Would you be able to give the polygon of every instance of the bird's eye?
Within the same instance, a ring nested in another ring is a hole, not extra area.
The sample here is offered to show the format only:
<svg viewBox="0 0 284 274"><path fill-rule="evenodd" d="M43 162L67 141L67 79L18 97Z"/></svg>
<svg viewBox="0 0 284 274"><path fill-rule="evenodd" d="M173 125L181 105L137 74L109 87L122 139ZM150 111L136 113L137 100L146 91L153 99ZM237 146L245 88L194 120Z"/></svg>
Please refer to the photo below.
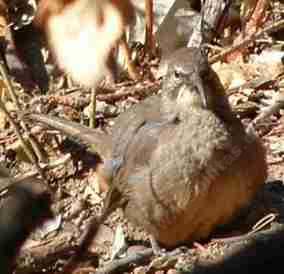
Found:
<svg viewBox="0 0 284 274"><path fill-rule="evenodd" d="M175 78L180 79L182 74L180 72L175 70L174 73Z"/></svg>

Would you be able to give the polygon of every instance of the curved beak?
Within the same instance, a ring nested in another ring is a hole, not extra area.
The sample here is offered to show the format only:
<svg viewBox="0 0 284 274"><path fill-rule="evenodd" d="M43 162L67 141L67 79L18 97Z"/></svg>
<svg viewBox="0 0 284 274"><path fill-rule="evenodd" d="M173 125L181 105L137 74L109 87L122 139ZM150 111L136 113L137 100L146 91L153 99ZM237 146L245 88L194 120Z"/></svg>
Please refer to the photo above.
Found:
<svg viewBox="0 0 284 274"><path fill-rule="evenodd" d="M198 79L195 80L195 84L199 93L201 97L202 103L204 108L208 108L208 98L206 92L205 92L202 79L199 76Z"/></svg>

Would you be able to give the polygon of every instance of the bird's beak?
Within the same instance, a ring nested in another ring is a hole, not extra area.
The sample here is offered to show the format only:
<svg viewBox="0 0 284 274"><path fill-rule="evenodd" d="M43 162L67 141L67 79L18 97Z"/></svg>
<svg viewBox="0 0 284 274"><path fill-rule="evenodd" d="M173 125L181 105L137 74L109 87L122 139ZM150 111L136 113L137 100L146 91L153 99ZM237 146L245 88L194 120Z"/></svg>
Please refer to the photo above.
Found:
<svg viewBox="0 0 284 274"><path fill-rule="evenodd" d="M201 98L203 107L206 108L208 108L208 98L206 93L204 89L202 79L198 79L196 82L196 86Z"/></svg>

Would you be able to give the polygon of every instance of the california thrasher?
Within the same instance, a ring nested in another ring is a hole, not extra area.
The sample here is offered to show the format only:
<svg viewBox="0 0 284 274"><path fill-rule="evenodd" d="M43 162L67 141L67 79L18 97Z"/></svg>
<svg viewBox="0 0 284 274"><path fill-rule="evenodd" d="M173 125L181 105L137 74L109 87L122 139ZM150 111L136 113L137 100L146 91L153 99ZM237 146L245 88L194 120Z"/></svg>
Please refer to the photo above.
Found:
<svg viewBox="0 0 284 274"><path fill-rule="evenodd" d="M43 123L96 146L98 153L103 157L104 163L100 173L111 186L105 201L104 215L106 216L115 209L119 207L123 208L125 216L132 222L143 227L160 243L167 247L175 246L184 242L207 238L216 226L227 223L244 207L248 205L256 193L264 183L267 176L267 168L265 150L256 134L247 132L241 122L232 111L220 81L209 65L201 50L196 48L183 48L172 54L168 61L167 73L163 80L161 94L150 97L121 114L116 120L111 134L108 135L72 122L39 114L27 114L26 118Z"/></svg>
<svg viewBox="0 0 284 274"><path fill-rule="evenodd" d="M31 181L27 180L15 183L9 187L7 195L1 203L0 208L0 264L1 272L6 274L13 273L15 265L15 260L20 248L31 232L47 218L52 217L50 206L51 200L51 196L46 187L35 179Z"/></svg>

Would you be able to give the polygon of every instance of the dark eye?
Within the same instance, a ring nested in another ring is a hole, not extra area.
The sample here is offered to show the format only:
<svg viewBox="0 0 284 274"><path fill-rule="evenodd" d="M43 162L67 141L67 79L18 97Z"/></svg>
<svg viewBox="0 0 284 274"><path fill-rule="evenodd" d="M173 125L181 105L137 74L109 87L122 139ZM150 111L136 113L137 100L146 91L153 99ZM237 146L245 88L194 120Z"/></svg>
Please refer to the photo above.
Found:
<svg viewBox="0 0 284 274"><path fill-rule="evenodd" d="M174 73L175 78L180 79L182 75L180 72L175 70Z"/></svg>

